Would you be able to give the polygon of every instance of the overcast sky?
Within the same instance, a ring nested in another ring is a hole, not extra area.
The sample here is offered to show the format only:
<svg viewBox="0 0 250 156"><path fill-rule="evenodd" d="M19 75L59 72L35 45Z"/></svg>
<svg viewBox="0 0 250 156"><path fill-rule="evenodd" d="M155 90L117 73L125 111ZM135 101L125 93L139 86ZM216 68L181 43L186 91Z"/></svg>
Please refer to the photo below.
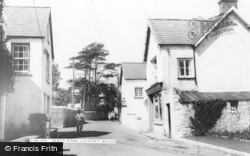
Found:
<svg viewBox="0 0 250 156"><path fill-rule="evenodd" d="M201 17L208 18L219 14L218 0L34 0L36 6L46 6L51 7L52 13L52 17L54 44L55 58L54 62L59 64L62 78L61 87L65 87L66 81L72 77L72 72L63 68L69 64L69 58L76 55L82 48L93 42L97 42L104 43L106 49L110 51L109 62L114 62L118 63L125 62L140 62L143 58L143 52L145 44L145 40L147 24L147 19L152 18L177 18L188 19ZM245 18L250 24L250 0L239 0L238 5L238 9L243 18ZM13 6L34 6L33 0L5 0L6 5Z"/></svg>

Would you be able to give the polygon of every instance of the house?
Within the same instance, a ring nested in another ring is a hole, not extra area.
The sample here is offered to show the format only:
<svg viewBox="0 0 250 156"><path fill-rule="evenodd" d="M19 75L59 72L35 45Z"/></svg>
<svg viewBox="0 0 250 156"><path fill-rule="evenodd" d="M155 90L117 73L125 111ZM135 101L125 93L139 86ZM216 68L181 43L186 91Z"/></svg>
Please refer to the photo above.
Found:
<svg viewBox="0 0 250 156"><path fill-rule="evenodd" d="M215 126L211 131L217 132L230 131L228 132L242 131L250 126L250 55L249 51L250 47L250 32L249 25L240 15L237 10L238 0L219 0L220 13L216 16L208 19L193 19L189 20L183 19L149 19L146 40L146 44L144 56L144 61L147 65L147 87L146 91L149 98L150 129L154 132L164 134L174 138L192 135L190 117L194 115L194 111L192 102L204 99L216 99L220 98L227 101L227 106L223 110L221 118L218 120Z"/></svg>
<svg viewBox="0 0 250 156"><path fill-rule="evenodd" d="M6 28L5 32L7 40L6 46L12 55L13 63L13 68L15 72L15 81L14 92L1 97L0 114L0 139L8 140L14 138L27 134L29 130L29 122L28 118L30 114L37 113L43 113L50 115L51 111L52 95L52 63L54 58L52 26L51 19L51 9L47 7L22 7L6 6L4 9L4 15L6 18Z"/></svg>
<svg viewBox="0 0 250 156"><path fill-rule="evenodd" d="M145 91L146 87L146 63L137 63L134 62L130 63L122 63L121 67L120 86L121 95L122 103L120 118L121 122L122 125L130 129L140 132L148 131L149 129L149 121L148 108L146 95Z"/></svg>

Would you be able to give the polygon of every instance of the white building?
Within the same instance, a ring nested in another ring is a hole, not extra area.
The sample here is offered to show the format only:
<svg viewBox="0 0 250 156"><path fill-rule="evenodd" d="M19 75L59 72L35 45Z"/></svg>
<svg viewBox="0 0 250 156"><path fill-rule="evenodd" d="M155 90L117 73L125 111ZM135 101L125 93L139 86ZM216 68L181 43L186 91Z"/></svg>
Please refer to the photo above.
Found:
<svg viewBox="0 0 250 156"><path fill-rule="evenodd" d="M122 63L121 67L120 86L122 102L122 105L120 118L122 125L123 125L128 128L134 130L138 132L144 132L149 130L149 117L148 112L147 97L145 92L146 86L146 64L144 63Z"/></svg>
<svg viewBox="0 0 250 156"><path fill-rule="evenodd" d="M9 94L6 96L1 98L0 113L0 139L8 140L17 137L25 135L29 132L29 122L28 118L31 113L44 113L50 115L51 111L52 95L52 63L54 58L53 45L52 25L51 20L51 12L50 8L44 7L10 7L6 6L4 9L4 14L6 18L7 27L5 31L7 39L7 47L12 54L13 66L15 73L15 81L14 92Z"/></svg>
<svg viewBox="0 0 250 156"><path fill-rule="evenodd" d="M157 133L163 133L171 137L191 136L190 122L189 118L194 113L191 102L203 99L214 99L221 98L227 101L227 107L223 110L223 114L213 130L217 132L226 131L241 131L250 126L250 60L250 33L249 25L239 14L237 10L237 0L219 0L220 11L219 15L206 20L202 19L194 19L190 20L182 19L149 19L144 59L147 64L147 91L150 101L150 121L152 121L150 125L151 130ZM232 108L237 109L237 113L232 113Z"/></svg>

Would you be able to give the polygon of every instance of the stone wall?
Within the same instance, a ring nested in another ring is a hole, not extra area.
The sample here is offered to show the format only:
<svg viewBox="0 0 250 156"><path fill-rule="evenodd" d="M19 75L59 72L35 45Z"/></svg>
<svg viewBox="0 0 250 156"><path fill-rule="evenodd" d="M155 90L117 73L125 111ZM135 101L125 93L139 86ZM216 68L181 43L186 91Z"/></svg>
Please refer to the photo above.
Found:
<svg viewBox="0 0 250 156"><path fill-rule="evenodd" d="M211 130L213 132L222 132L226 130L230 132L242 131L250 127L250 101L239 101L237 111L231 111L230 103L227 103L227 105L225 109L223 110L221 118L218 120L215 126L216 127Z"/></svg>
<svg viewBox="0 0 250 156"><path fill-rule="evenodd" d="M52 128L56 128L69 127L75 126L76 124L75 116L77 112L77 109L60 106L52 106L51 111L51 124ZM85 120L104 120L108 119L108 114L103 112L87 111L84 112L85 118Z"/></svg>
<svg viewBox="0 0 250 156"><path fill-rule="evenodd" d="M173 123L175 126L175 137L182 137L191 136L191 124L190 117L194 115L193 105L191 104L182 104L178 102L175 102L174 107L174 113L173 111L174 117Z"/></svg>
<svg viewBox="0 0 250 156"><path fill-rule="evenodd" d="M77 109L70 108L59 106L52 106L51 111L52 111L51 114L51 127L53 128L57 128L68 127L75 126L76 124L75 116L77 112Z"/></svg>

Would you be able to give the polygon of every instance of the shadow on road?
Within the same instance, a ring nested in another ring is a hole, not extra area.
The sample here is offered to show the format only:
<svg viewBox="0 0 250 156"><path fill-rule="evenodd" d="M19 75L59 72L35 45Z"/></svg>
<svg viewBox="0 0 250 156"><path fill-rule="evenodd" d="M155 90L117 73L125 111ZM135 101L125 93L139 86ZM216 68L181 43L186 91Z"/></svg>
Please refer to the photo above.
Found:
<svg viewBox="0 0 250 156"><path fill-rule="evenodd" d="M72 154L63 154L63 156L76 156L78 155Z"/></svg>
<svg viewBox="0 0 250 156"><path fill-rule="evenodd" d="M78 132L78 133L75 131L70 131L66 132L58 132L57 137L58 138L78 138L93 137L97 137L109 134L111 132L96 131L88 131Z"/></svg>

